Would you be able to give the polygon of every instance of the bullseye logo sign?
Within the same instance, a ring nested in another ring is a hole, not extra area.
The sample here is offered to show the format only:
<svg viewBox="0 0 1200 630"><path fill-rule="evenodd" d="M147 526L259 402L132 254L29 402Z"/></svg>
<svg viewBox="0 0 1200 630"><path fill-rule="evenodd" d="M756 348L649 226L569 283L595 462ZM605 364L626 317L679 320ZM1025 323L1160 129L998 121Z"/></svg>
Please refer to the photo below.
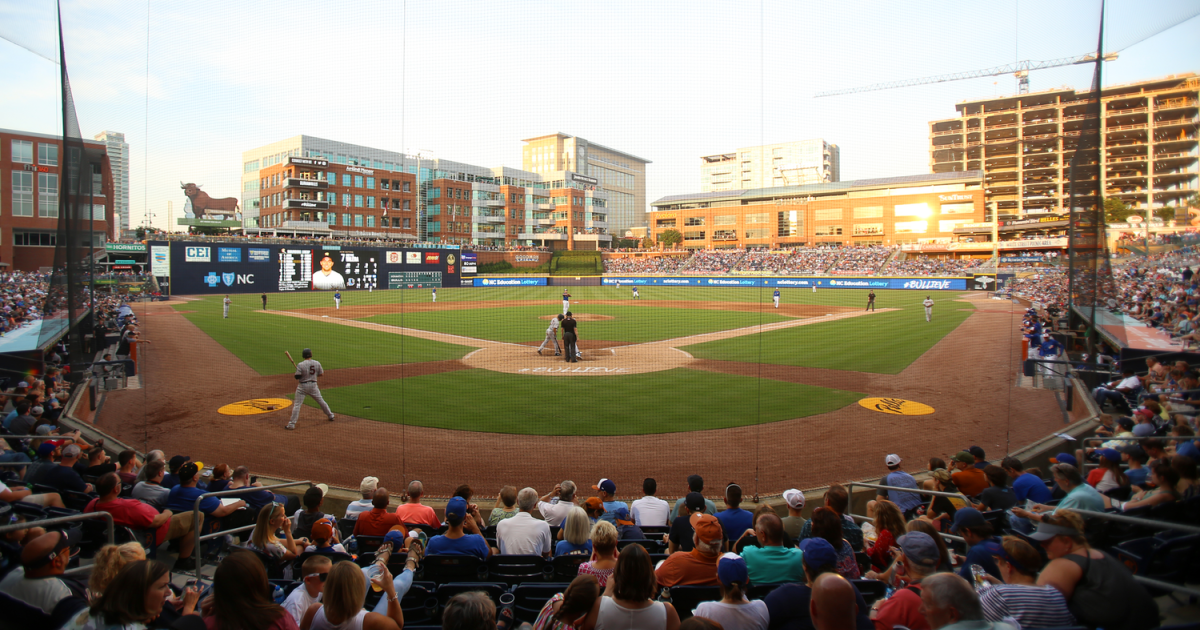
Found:
<svg viewBox="0 0 1200 630"><path fill-rule="evenodd" d="M858 405L871 410L894 415L914 416L932 414L936 410L932 407L918 402L895 398L886 398L874 397L861 399Z"/></svg>

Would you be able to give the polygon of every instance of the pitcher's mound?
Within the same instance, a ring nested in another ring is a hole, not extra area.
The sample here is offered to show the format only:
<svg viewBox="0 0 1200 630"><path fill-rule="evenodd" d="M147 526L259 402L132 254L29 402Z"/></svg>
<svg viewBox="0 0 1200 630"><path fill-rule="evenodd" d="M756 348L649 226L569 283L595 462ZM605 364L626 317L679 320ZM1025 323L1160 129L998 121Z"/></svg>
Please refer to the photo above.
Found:
<svg viewBox="0 0 1200 630"><path fill-rule="evenodd" d="M615 317L605 315L582 313L581 314L572 316L578 321L596 321L611 320ZM548 320L557 318L557 314L538 317L542 320Z"/></svg>

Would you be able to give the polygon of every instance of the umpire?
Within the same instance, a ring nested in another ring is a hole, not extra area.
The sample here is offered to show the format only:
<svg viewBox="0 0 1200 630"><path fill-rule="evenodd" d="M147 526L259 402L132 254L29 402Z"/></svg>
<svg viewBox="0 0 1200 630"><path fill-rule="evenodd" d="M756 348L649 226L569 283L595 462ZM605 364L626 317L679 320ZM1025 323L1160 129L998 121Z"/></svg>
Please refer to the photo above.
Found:
<svg viewBox="0 0 1200 630"><path fill-rule="evenodd" d="M562 321L561 325L565 357L567 362L578 362L577 358L577 321L574 319L571 311L566 311L566 318Z"/></svg>

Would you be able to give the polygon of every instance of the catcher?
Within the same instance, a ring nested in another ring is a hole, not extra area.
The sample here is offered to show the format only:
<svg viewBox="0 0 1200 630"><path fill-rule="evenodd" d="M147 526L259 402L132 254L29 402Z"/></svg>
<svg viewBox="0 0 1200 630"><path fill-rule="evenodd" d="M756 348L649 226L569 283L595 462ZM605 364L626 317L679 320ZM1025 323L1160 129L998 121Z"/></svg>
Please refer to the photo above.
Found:
<svg viewBox="0 0 1200 630"><path fill-rule="evenodd" d="M298 364L293 363L296 367L295 377L298 381L291 419L286 428L290 430L295 429L297 420L306 395L312 397L319 405L322 410L331 422L336 418L322 397L318 387L317 380L323 373L322 365L312 358L312 350L307 348L302 351L303 360ZM291 358L290 352L285 352L290 360Z"/></svg>

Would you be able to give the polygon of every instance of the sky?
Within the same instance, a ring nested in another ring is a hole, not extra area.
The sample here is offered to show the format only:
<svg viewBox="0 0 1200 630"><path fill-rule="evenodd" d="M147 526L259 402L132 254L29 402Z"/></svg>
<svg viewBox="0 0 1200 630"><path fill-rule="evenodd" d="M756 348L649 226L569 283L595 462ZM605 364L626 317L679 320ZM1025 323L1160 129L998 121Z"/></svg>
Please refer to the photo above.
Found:
<svg viewBox="0 0 1200 630"><path fill-rule="evenodd" d="M84 137L105 130L124 132L131 149L131 215L137 225L149 210L154 226L166 228L168 199L182 217L181 181L201 183L212 196L240 196L241 151L302 134L392 150L426 150L441 158L485 166L521 167L521 139L561 131L650 160L646 175L648 200L700 191L700 157L748 146L815 138L840 145L842 180L928 173L928 121L954 117L957 102L1016 93L1016 79L1008 75L817 99L816 92L1088 53L1096 49L1100 0L874 1L684 1L514 2L407 0L327 2L264 0L246 1L62 0L66 61ZM51 0L0 0L0 67L6 68L0 98L0 128L58 134L61 129L57 56L55 5ZM1176 23L1199 9L1194 1L1108 0L1105 51L1120 50L1120 58L1104 67L1105 86L1200 71L1200 17ZM1093 66L1074 66L1031 72L1031 90L1090 86Z"/></svg>

